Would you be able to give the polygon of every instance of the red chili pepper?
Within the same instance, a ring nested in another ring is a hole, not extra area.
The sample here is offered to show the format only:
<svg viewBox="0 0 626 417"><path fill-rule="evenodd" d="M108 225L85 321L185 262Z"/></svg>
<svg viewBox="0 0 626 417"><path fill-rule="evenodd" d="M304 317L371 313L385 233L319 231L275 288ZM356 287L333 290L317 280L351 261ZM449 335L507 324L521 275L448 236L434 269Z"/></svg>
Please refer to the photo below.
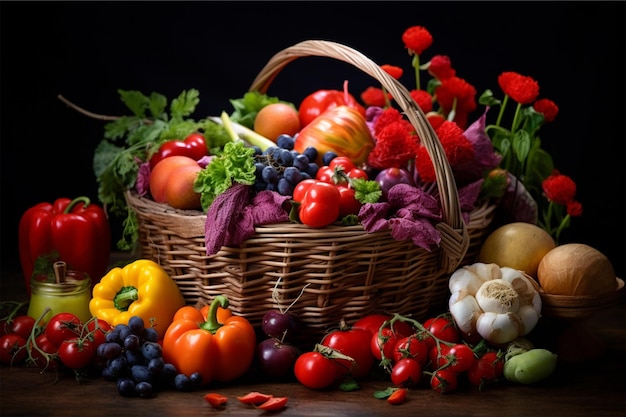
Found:
<svg viewBox="0 0 626 417"><path fill-rule="evenodd" d="M228 399L227 397L221 394L217 393L209 393L204 396L205 401L206 401L214 408L220 408L226 404Z"/></svg>
<svg viewBox="0 0 626 417"><path fill-rule="evenodd" d="M189 135L183 141L179 140L173 140L165 142L161 145L159 149L150 159L150 168L152 169L161 160L170 156L187 156L192 158L197 161L208 154L208 148L204 136L201 134L196 132Z"/></svg>
<svg viewBox="0 0 626 417"><path fill-rule="evenodd" d="M266 411L278 411L284 409L288 401L288 397L273 397L258 406L259 409Z"/></svg>
<svg viewBox="0 0 626 417"><path fill-rule="evenodd" d="M403 403L406 401L407 393L407 389L405 388L399 388L390 395L387 399L388 403L394 405L398 405Z"/></svg>
<svg viewBox="0 0 626 417"><path fill-rule="evenodd" d="M73 200L66 198L59 198L53 204L45 202L36 205L28 209L22 216L20 220L18 234L20 260L28 293L30 295L30 280L33 274L35 263L40 256L48 256L54 252L58 253L60 261L64 261L70 269L86 273L91 277L93 287L107 271L110 256L111 232L107 216L103 208L98 205L90 203L90 199L86 197L79 197Z"/></svg>
<svg viewBox="0 0 626 417"><path fill-rule="evenodd" d="M306 97L301 103L299 107L299 112L301 127L303 128L317 117L326 111L339 106L348 106L358 111L365 118L365 108L360 104L356 100L347 90L347 81L344 85L344 91L334 90L319 90Z"/></svg>

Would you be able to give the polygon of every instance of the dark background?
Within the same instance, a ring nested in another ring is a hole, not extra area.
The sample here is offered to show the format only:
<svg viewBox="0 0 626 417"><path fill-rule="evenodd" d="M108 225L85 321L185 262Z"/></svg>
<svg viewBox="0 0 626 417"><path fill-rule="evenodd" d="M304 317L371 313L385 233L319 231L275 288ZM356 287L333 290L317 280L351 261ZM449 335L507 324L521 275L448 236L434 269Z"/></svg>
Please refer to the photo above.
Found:
<svg viewBox="0 0 626 417"><path fill-rule="evenodd" d="M1 2L1 200L2 271L18 270L17 225L22 213L33 204L62 197L87 195L97 202L97 186L92 167L93 150L102 137L104 123L72 111L57 99L58 93L92 112L113 115L129 114L118 97L117 89L162 93L171 99L185 89L198 88L201 100L195 118L233 111L228 99L241 97L269 58L282 49L305 39L336 40L360 51L378 63L405 67L404 85L413 86L410 61L401 41L403 30L414 25L424 25L434 37L433 45L423 53L423 62L436 54L449 55L458 75L477 87L478 95L488 88L501 95L496 78L503 71L514 71L537 79L541 96L554 100L561 110L555 122L542 128L543 145L552 155L559 170L575 179L585 214L574 220L560 242L583 242L607 254L619 276L624 277L625 239L625 65L625 2L343 2L223 2L107 2ZM302 58L288 65L268 90L270 94L295 103L318 88L341 89L343 79L350 79L350 91L358 93L376 82L349 65L325 58Z"/></svg>

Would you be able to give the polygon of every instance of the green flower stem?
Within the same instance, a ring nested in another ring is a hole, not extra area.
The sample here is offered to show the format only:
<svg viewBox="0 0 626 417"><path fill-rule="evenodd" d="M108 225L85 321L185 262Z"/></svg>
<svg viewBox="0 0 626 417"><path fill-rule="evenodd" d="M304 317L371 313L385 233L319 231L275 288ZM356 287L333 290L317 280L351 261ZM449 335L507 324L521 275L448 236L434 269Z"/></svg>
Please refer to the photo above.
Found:
<svg viewBox="0 0 626 417"><path fill-rule="evenodd" d="M511 131L512 134L516 132L520 123L521 119L521 113L522 107L521 103L518 103L516 109L514 117L512 126Z"/></svg>
<svg viewBox="0 0 626 417"><path fill-rule="evenodd" d="M501 121L506 107L509 99L509 95L505 95L503 99L502 104L500 108L500 111L497 118L496 122L496 126L500 126Z"/></svg>
<svg viewBox="0 0 626 417"><path fill-rule="evenodd" d="M415 70L416 84L416 89L419 90L421 89L420 78L420 72L419 74L420 68L420 62L419 55L414 53L412 61L412 66L413 66Z"/></svg>

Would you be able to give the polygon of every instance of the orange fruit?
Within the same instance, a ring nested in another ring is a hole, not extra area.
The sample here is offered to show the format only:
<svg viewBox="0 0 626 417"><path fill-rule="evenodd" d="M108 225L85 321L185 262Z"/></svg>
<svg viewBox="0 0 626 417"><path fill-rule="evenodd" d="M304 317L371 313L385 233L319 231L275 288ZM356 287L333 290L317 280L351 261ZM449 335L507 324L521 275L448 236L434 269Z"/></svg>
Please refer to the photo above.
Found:
<svg viewBox="0 0 626 417"><path fill-rule="evenodd" d="M254 131L263 136L275 142L280 134L286 134L292 136L299 132L300 128L299 112L293 107L285 103L278 102L267 105L258 112L254 122Z"/></svg>
<svg viewBox="0 0 626 417"><path fill-rule="evenodd" d="M170 156L158 162L152 170L150 176L149 184L150 186L150 192L154 200L159 203L166 203L166 187L168 179L173 170L181 166L199 166L196 160L189 157L183 156Z"/></svg>
<svg viewBox="0 0 626 417"><path fill-rule="evenodd" d="M165 188L165 194L166 202L171 206L177 209L190 210L201 208L200 193L195 192L193 188L194 182L198 174L202 168L197 164L195 165L183 165L172 170L167 180Z"/></svg>

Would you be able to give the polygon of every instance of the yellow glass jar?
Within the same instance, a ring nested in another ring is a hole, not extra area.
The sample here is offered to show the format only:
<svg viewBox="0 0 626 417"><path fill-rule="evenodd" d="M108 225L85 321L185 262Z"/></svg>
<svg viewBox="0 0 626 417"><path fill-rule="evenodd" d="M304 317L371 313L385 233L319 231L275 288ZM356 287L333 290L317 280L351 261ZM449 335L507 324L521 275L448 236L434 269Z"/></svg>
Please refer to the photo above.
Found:
<svg viewBox="0 0 626 417"><path fill-rule="evenodd" d="M83 323L89 320L92 316L89 309L89 303L91 299L91 279L84 273L70 270L66 272L63 282L47 282L38 280L33 277L31 280L31 296L27 314L35 319L39 318L48 307L51 311L42 319L42 322L47 322L55 315L62 312L69 312L75 314Z"/></svg>

